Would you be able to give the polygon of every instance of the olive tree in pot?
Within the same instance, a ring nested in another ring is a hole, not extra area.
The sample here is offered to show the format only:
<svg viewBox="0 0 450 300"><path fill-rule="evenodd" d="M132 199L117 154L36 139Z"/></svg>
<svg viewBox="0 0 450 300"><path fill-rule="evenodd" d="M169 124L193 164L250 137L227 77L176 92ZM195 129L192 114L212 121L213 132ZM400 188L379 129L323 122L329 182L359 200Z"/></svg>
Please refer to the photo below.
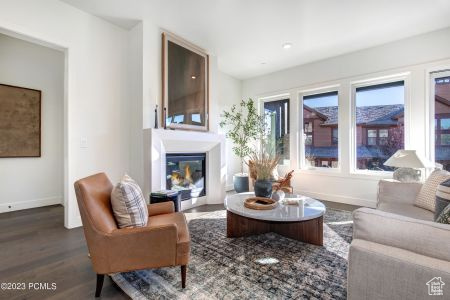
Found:
<svg viewBox="0 0 450 300"><path fill-rule="evenodd" d="M252 153L252 143L255 142L259 135L260 117L257 112L257 109L253 100L251 99L246 101L242 100L239 105L233 105L229 111L224 111L221 117L220 127L228 129L226 136L234 143L233 150L234 154L240 158L241 162L241 172L233 176L234 188L236 192L240 193L249 191L249 181L248 174L244 172L244 159Z"/></svg>

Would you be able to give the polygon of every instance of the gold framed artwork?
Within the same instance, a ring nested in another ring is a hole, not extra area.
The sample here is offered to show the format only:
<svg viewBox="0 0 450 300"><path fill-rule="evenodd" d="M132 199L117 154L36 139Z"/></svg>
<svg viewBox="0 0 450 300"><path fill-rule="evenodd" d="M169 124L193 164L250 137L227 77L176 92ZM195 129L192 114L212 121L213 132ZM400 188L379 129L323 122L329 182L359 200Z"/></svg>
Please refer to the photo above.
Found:
<svg viewBox="0 0 450 300"><path fill-rule="evenodd" d="M163 32L162 38L162 124L169 128L178 129L208 131L209 127L208 113L209 109L209 57L205 51L173 35Z"/></svg>
<svg viewBox="0 0 450 300"><path fill-rule="evenodd" d="M0 84L0 158L29 157L41 157L41 91L32 89L2 84Z"/></svg>

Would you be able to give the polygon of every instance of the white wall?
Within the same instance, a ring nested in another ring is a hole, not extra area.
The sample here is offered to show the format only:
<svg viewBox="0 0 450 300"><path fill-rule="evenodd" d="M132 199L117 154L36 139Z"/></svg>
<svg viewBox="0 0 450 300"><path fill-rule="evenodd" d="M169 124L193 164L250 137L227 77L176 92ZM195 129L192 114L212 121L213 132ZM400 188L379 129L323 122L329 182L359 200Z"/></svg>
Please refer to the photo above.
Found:
<svg viewBox="0 0 450 300"><path fill-rule="evenodd" d="M298 170L294 178L294 188L298 191L321 199L363 205L374 206L379 176L363 176L353 174L349 167L350 163L350 82L406 72L408 76L410 88L408 98L411 121L406 130L407 148L416 150L421 154L427 154L426 135L427 126L426 111L428 106L426 88L428 80L425 72L434 66L445 65L450 66L450 32L450 28L439 31L336 57L292 68L267 75L245 80L243 84L243 97L259 98L284 93L290 94L291 108L291 168L297 168L298 160L295 156L298 151L299 132L298 107L298 91L308 88L315 88L336 84L340 85L339 137L341 153L341 170L335 173L329 172Z"/></svg>
<svg viewBox="0 0 450 300"><path fill-rule="evenodd" d="M41 158L0 158L0 212L63 203L64 184L63 179L63 125L64 83L64 53L56 50L0 34L0 83L5 84L41 90Z"/></svg>
<svg viewBox="0 0 450 300"><path fill-rule="evenodd" d="M81 225L73 184L77 179L102 171L106 172L113 182L117 181L128 168L129 162L129 137L127 93L127 32L105 21L56 0L5 0L0 2L0 29L51 44L66 51L66 71L65 120L64 137L66 146L64 151L65 163L65 189L64 193L66 213L65 226L70 228ZM87 148L80 148L80 141L83 137L87 139Z"/></svg>
<svg viewBox="0 0 450 300"><path fill-rule="evenodd" d="M225 110L229 110L233 104L239 104L242 97L242 81L239 80L222 72L218 71L218 87L219 115ZM233 143L227 138L226 143L227 176L226 180L227 184L227 190L233 189L233 175L240 172L240 159L234 154L232 149ZM224 134L226 133L224 129L219 128L218 132Z"/></svg>

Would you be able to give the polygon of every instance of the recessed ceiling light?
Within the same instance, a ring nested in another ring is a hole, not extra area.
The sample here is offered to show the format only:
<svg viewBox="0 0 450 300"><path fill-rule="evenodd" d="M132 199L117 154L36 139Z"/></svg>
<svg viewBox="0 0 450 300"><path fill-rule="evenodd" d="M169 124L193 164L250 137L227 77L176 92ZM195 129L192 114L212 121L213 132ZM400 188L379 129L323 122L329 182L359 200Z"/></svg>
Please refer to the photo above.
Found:
<svg viewBox="0 0 450 300"><path fill-rule="evenodd" d="M292 43L285 43L282 45L283 49L290 49L292 47Z"/></svg>
<svg viewBox="0 0 450 300"><path fill-rule="evenodd" d="M193 75L192 74L191 79L196 79L196 77L197 76Z"/></svg>
<svg viewBox="0 0 450 300"><path fill-rule="evenodd" d="M261 62L261 65L265 65L267 63L265 62Z"/></svg>

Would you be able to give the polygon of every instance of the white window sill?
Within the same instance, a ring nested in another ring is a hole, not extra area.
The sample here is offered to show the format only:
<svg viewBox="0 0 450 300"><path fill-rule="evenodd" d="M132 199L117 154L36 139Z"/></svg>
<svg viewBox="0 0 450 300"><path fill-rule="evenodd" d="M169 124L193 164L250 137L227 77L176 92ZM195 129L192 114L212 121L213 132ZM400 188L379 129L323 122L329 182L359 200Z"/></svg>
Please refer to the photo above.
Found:
<svg viewBox="0 0 450 300"><path fill-rule="evenodd" d="M387 171L378 171L360 170L354 170L350 172L350 176L353 177L359 177L372 178L377 180L384 179L388 179L393 177L393 172Z"/></svg>
<svg viewBox="0 0 450 300"><path fill-rule="evenodd" d="M343 175L340 168L331 168L315 167L311 167L309 168L305 168L297 169L295 173L306 174L333 174L337 176L343 176Z"/></svg>
<svg viewBox="0 0 450 300"><path fill-rule="evenodd" d="M340 168L321 168L318 167L314 168L309 168L297 169L294 174L303 175L308 175L323 176L332 177L347 178L360 179L372 181L378 181L382 179L388 179L392 178L392 172L382 171L355 171L348 173L344 174Z"/></svg>

